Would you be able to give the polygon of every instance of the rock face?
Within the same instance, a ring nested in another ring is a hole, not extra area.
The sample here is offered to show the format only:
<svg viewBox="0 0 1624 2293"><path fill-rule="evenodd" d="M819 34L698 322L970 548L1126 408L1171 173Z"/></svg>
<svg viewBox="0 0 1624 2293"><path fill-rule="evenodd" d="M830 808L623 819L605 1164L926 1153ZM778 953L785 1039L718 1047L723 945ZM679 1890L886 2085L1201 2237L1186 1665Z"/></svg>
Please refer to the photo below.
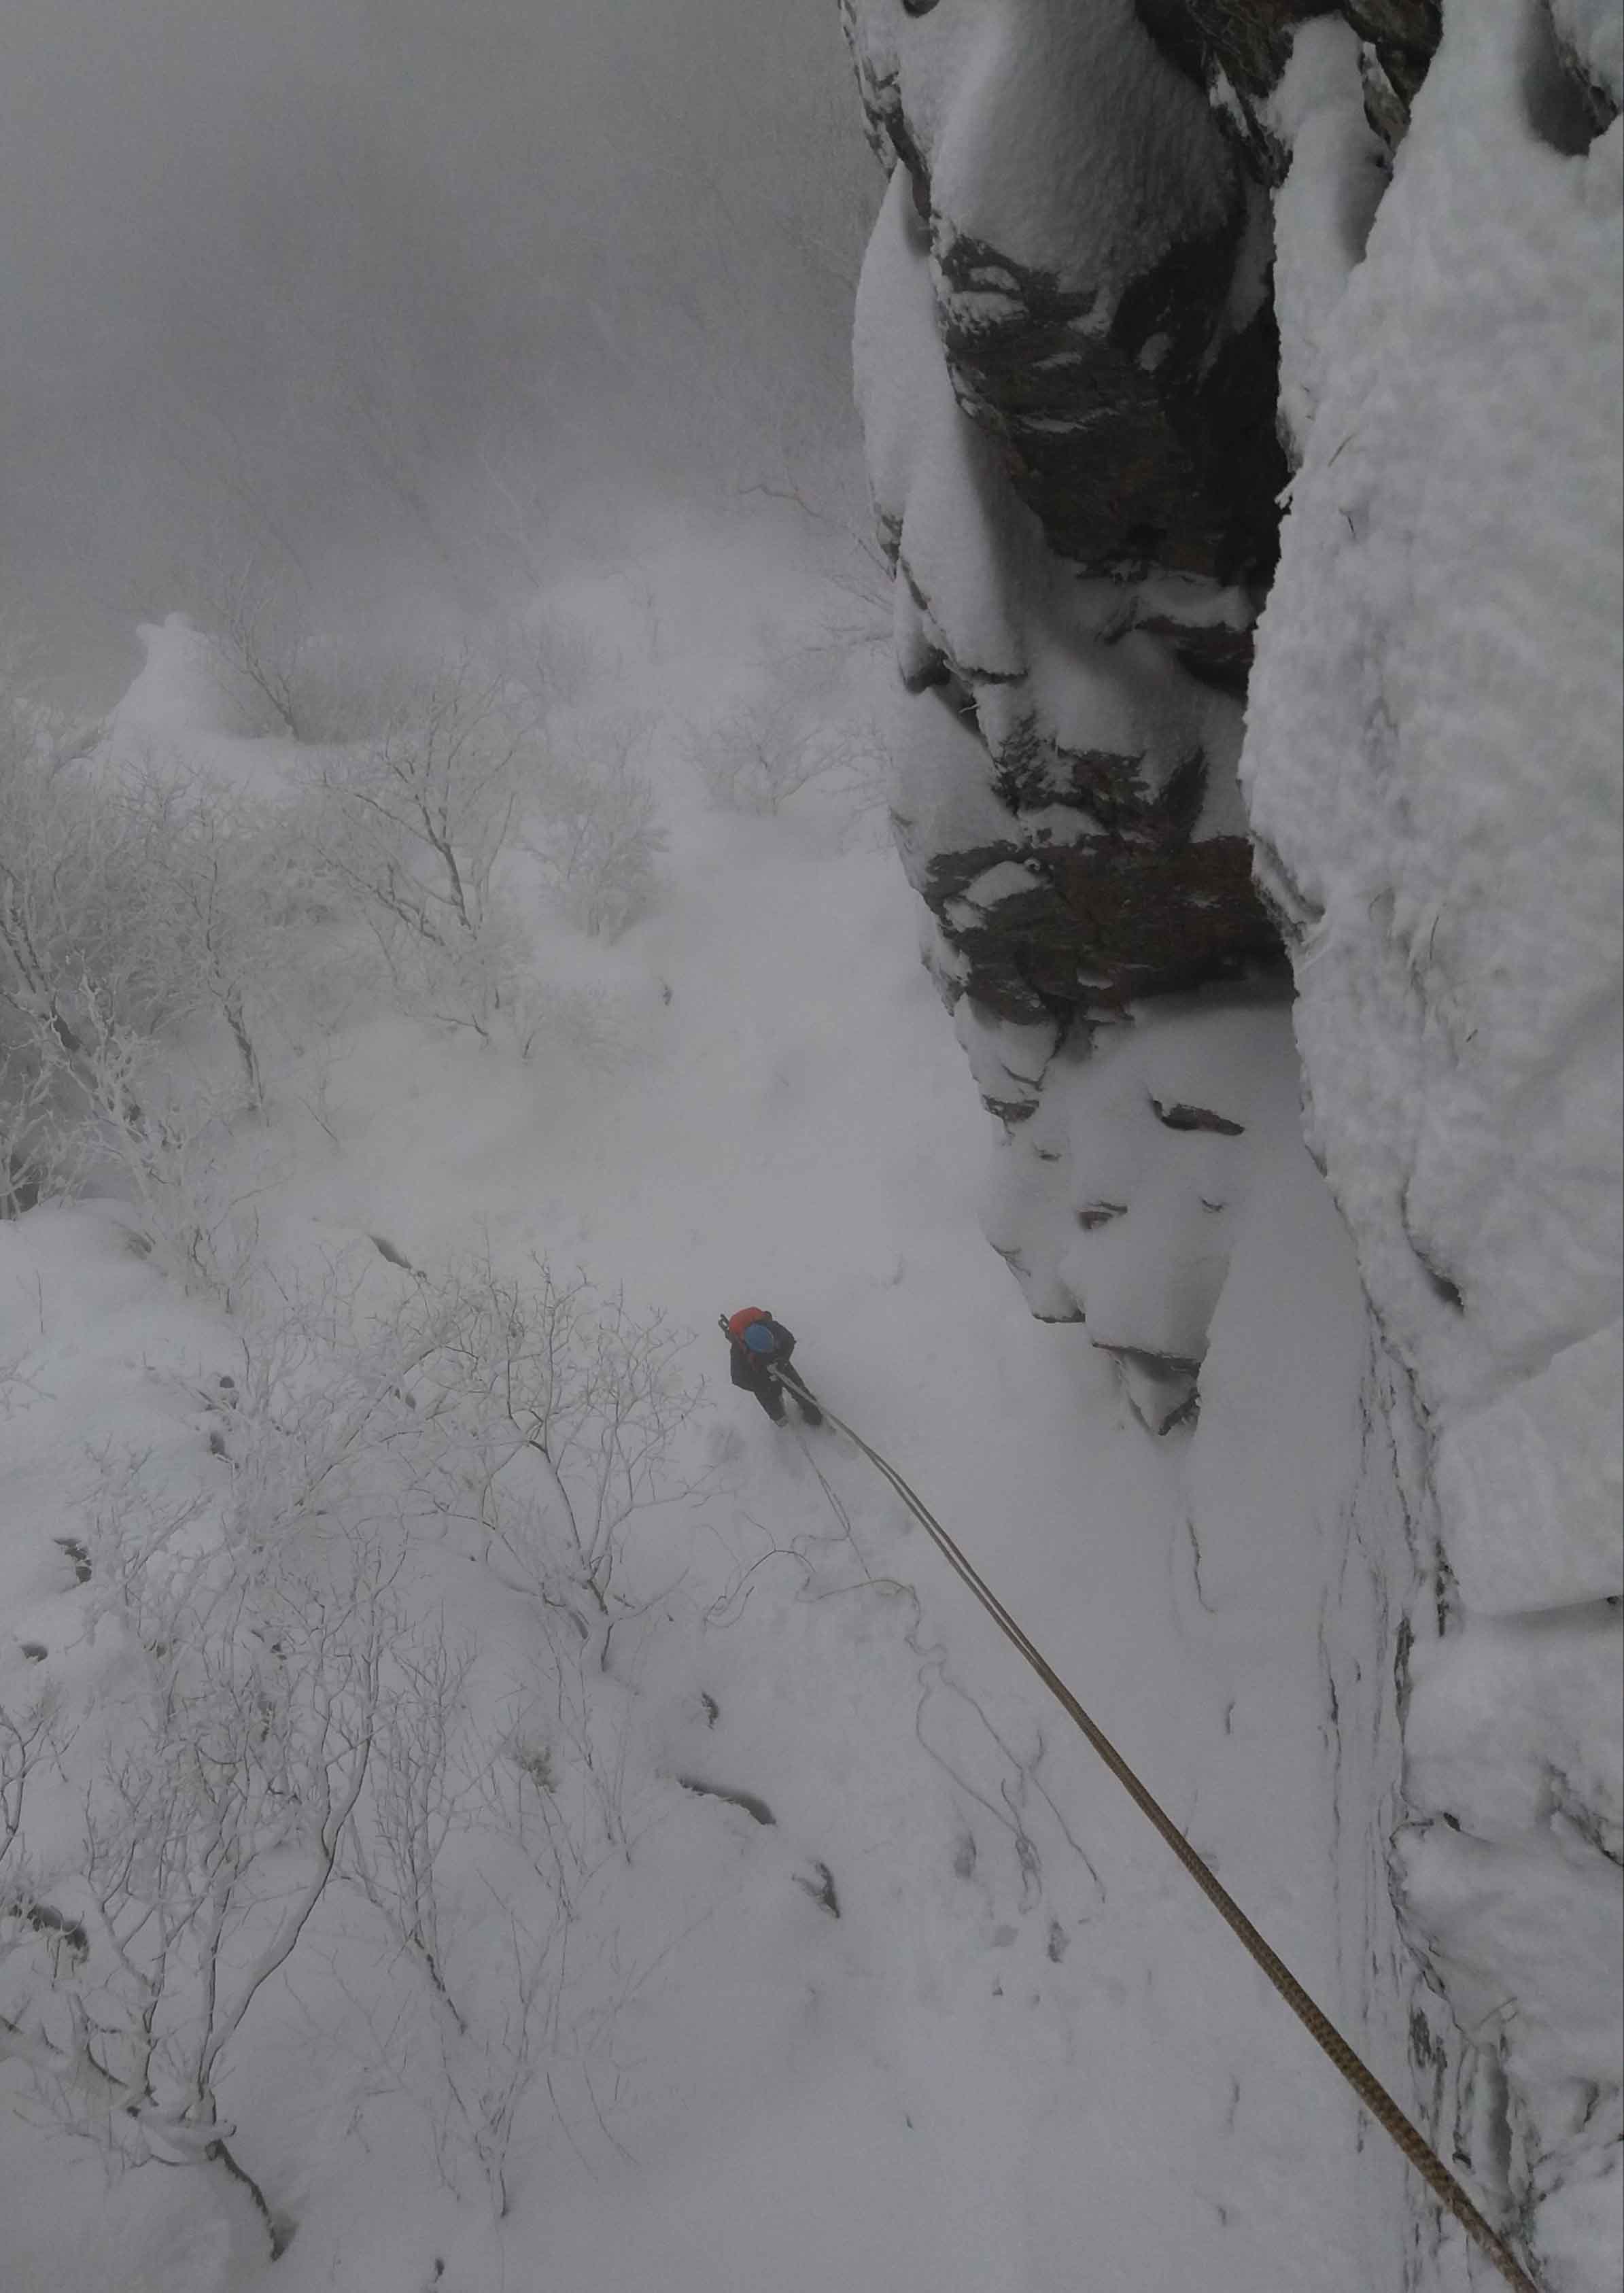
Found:
<svg viewBox="0 0 1624 2293"><path fill-rule="evenodd" d="M1273 565L1284 460L1273 430L1276 343L1265 290L1267 206L1207 102L1120 4L1079 12L1029 1L971 18L961 9L909 22L888 7L849 7L846 15L872 137L893 179L859 291L857 369L879 529L896 570L898 665L910 687L931 688L980 748L944 741L981 833L944 814L941 769L901 800L904 854L940 932L935 967L950 1001L968 997L979 1027L1041 1028L1071 1044L1139 995L1182 990L1279 961L1277 933L1253 890L1234 775L1251 625ZM1029 1059L985 1093L1012 1120L1033 1103Z"/></svg>
<svg viewBox="0 0 1624 2293"><path fill-rule="evenodd" d="M860 288L855 360L877 526L895 570L897 665L926 713L895 796L898 846L928 914L923 949L1003 1138L987 1229L1042 1319L1087 1322L1153 1432L1191 1426L1236 1245L1295 1112L1281 1095L1294 1017L1313 1146L1351 1233L1373 1318L1361 1407L1388 1448L1316 1492L1370 1563L1369 1647L1344 1649L1334 1683L1345 1714L1372 1673L1397 1685L1354 1821L1376 1826L1408 1950L1392 1946L1387 2000L1361 1990L1368 2029L1403 1997L1417 2100L1555 2289L1618 2281L1620 1824L1618 1303L1620 1282L1617 344L1623 19L1617 0L842 0L872 141L893 178ZM1421 2240L1411 2282L1462 2284L1447 2243Z"/></svg>
<svg viewBox="0 0 1624 2293"><path fill-rule="evenodd" d="M1468 2032L1466 2089L1497 2139L1474 2152L1549 2286L1598 2289L1620 2281L1623 1750L1620 1738L1620 909L1621 592L1620 125L1604 132L1554 26L1535 11L1480 0L1445 17L1443 38L1361 261L1319 286L1313 324L1291 327L1287 287L1308 273L1305 158L1357 101L1357 53L1331 25L1308 27L1274 109L1291 120L1295 155L1281 196L1282 336L1294 335L1298 467L1277 582L1260 627L1243 767L1264 882L1293 948L1310 1138L1352 1233L1385 1351L1409 1379L1423 1446L1412 1513L1434 1612L1413 1647L1395 1880L1407 1929Z"/></svg>

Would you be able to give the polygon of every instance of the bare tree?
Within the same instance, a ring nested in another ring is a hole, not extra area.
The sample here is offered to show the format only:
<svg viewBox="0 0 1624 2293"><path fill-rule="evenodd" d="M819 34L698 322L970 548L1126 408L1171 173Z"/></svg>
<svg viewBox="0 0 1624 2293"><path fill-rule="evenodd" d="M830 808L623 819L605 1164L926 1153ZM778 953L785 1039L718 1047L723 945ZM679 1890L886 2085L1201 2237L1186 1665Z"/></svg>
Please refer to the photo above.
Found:
<svg viewBox="0 0 1624 2293"><path fill-rule="evenodd" d="M492 879L518 823L542 759L530 726L513 705L503 672L466 649L397 690L380 733L351 749L325 752L311 763L311 783L317 803L311 835L315 859L356 901L399 992L432 1016L471 1027L485 1040L515 986L511 924Z"/></svg>
<svg viewBox="0 0 1624 2293"><path fill-rule="evenodd" d="M668 845L653 789L639 766L653 730L650 719L634 713L586 720L554 745L537 804L537 826L528 839L567 918L590 936L614 939L647 910L655 894L655 859Z"/></svg>
<svg viewBox="0 0 1624 2293"><path fill-rule="evenodd" d="M628 1524L635 1513L682 1493L672 1474L672 1451L680 1427L697 1403L699 1390L683 1379L680 1358L690 1340L658 1312L640 1315L619 1292L600 1292L583 1274L561 1281L542 1257L532 1256L530 1274L521 1282L483 1262L457 1282L456 1329L424 1373L458 1413L461 1438L445 1462L447 1503L516 1565L525 1590L570 1608L571 1591L586 1592L602 1618L609 1618Z"/></svg>
<svg viewBox="0 0 1624 2293"><path fill-rule="evenodd" d="M391 1668L366 1789L350 1825L343 1869L381 1920L399 1958L414 1977L427 2040L427 2066L398 2018L393 2042L400 2074L424 2110L446 2183L461 2195L471 2162L498 2221L510 2208L509 2159L516 2123L529 2094L544 2086L557 2110L560 2073L578 2071L598 2110L594 2072L610 2050L618 1991L602 1979L615 1965L612 1878L631 1853L624 1811L625 1714L610 1713L602 1677L582 1662L580 1640L566 1629L547 1632L537 1671L550 1678L497 1742L479 1733L468 1710L473 1657L423 1634Z"/></svg>
<svg viewBox="0 0 1624 2293"><path fill-rule="evenodd" d="M683 745L714 804L723 810L774 815L800 790L828 779L843 766L847 742L811 699L807 687L819 675L813 663L797 678L779 665L767 691L758 699L739 701L709 723L689 726Z"/></svg>
<svg viewBox="0 0 1624 2293"><path fill-rule="evenodd" d="M27 1787L30 1775L37 1768L51 1745L49 1703L43 1698L19 1714L0 1706L0 1868L20 1842ZM0 1896L6 1884L4 1870L0 1868Z"/></svg>
<svg viewBox="0 0 1624 2293"><path fill-rule="evenodd" d="M62 1875L83 1946L68 1966L60 1957L25 2012L0 2022L0 2048L29 2065L39 2094L61 2125L98 2143L119 2163L215 2164L249 2194L276 2256L287 2230L232 2146L236 2130L220 2111L219 2087L255 2002L294 1956L333 1879L342 1835L360 1795L371 1756L384 1651L394 1623L376 1551L358 1544L324 1573L142 1565L125 1570L122 1625L145 1659L143 1692L122 1711L104 1773L87 1795L78 1868Z"/></svg>
<svg viewBox="0 0 1624 2293"><path fill-rule="evenodd" d="M174 766L151 759L145 769L129 773L108 799L125 815L132 870L143 895L141 927L149 944L148 964L157 991L155 1019L172 1020L206 1010L222 1021L241 1068L248 1102L258 1108L264 1104L265 1081L259 1041L265 1020L293 984L298 966L299 936L291 928L291 888L297 871L297 846L280 815Z"/></svg>
<svg viewBox="0 0 1624 2293"><path fill-rule="evenodd" d="M522 693L539 723L560 710L577 708L619 667L618 655L597 630L562 613L544 608L511 620L498 634L493 656L511 685Z"/></svg>
<svg viewBox="0 0 1624 2293"><path fill-rule="evenodd" d="M299 742L330 736L319 729L310 702L310 677L315 647L305 579L287 561L255 544L222 538L211 547L193 552L177 563L173 577L190 618L211 640L210 660L223 695L236 705L249 704L268 725Z"/></svg>
<svg viewBox="0 0 1624 2293"><path fill-rule="evenodd" d="M374 734L387 719L411 676L397 663L346 641L342 632L323 627L310 578L283 550L259 535L245 539L229 530L176 561L167 574L166 595L179 595L188 617L210 641L210 665L223 696L256 715L263 727L310 748L351 742Z"/></svg>
<svg viewBox="0 0 1624 2293"><path fill-rule="evenodd" d="M38 1717L0 1722L0 2055L27 2066L36 2108L123 2167L196 2165L227 2176L257 2208L273 2256L289 2234L222 2102L268 1997L324 1919L327 1942L372 1947L324 1911L336 1882L368 1908L414 1981L418 2008L373 2023L373 2042L422 2099L451 2186L475 2176L498 2217L508 2209L513 2141L529 2097L578 2077L594 2111L625 1980L615 1954L611 1886L634 1849L626 1807L625 1689L605 1674L614 1624L636 1613L621 1584L627 1524L675 1493L670 1446L695 1394L680 1379L681 1334L579 1277L561 1284L540 1260L521 1283L481 1264L447 1276L361 1276L340 1263L306 1292L264 1274L245 1292L239 1373L212 1394L228 1483L168 1509L144 1504L111 1456L91 1533L91 1636L117 1638L119 1697L87 1721L103 1756L86 1786L80 1845L43 1875L20 1860L23 1783L48 1742ZM505 1679L493 1696L477 1649L449 1644L436 1616L404 1619L417 1541L457 1521L473 1529L474 1553L533 1601L534 1655L521 1697Z"/></svg>
<svg viewBox="0 0 1624 2293"><path fill-rule="evenodd" d="M368 1788L345 1835L344 1871L377 1915L416 1981L427 2013L437 2078L420 2089L446 2180L457 2190L461 2159L473 2157L498 2220L508 2211L507 2159L516 2111L543 2067L544 2033L556 2020L563 1985L570 1904L557 1889L529 1890L521 1907L460 1889L455 1900L448 1893L447 1850L491 1818L490 1759L470 1725L465 1690L473 1659L428 1633L396 1651L378 1723Z"/></svg>

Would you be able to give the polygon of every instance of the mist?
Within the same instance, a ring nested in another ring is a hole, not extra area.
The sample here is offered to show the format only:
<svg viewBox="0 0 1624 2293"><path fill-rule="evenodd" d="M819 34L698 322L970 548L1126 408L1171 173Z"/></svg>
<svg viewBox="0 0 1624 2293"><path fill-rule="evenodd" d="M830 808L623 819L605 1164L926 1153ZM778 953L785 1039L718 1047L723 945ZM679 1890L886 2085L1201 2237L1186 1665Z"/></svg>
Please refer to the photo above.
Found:
<svg viewBox="0 0 1624 2293"><path fill-rule="evenodd" d="M570 555L610 552L648 504L675 499L714 509L781 495L803 504L825 531L855 531L863 513L846 368L851 292L880 184L862 140L834 7L766 12L742 0L589 7L575 0L473 0L454 11L418 0L34 0L0 31L0 267L4 313L0 426L0 603L78 670L127 662L132 622L178 606L199 565L253 555L354 616L411 598L475 613Z"/></svg>

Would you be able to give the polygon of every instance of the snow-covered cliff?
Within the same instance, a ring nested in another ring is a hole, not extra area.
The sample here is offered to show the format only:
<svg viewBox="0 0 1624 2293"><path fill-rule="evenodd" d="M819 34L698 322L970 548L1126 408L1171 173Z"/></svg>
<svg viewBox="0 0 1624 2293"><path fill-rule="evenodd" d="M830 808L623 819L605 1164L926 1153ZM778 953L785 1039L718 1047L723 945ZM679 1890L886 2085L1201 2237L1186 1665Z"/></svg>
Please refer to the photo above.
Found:
<svg viewBox="0 0 1624 2293"><path fill-rule="evenodd" d="M1270 1569L1320 1570L1319 1631L1343 1989L1338 2005L1553 2292L1616 2284L1620 2253L1620 11L1615 4L1353 0L1330 12L1169 0L943 0L895 9L848 0L846 17L873 138L894 173L858 302L857 376L880 532L895 559L899 668L932 692L897 797L899 844L928 912L925 950L987 1103L1004 1119L986 1225L1041 1318L1087 1323L1151 1430L1185 1445L1197 1631L1236 1634L1267 1609ZM1410 2281L1465 2283L1463 2257L1418 2208ZM1340 1265L1297 1142L1300 1086L1309 1142L1354 1247ZM1259 1332L1296 1333L1259 1370ZM1367 1341L1329 1347L1351 1310Z"/></svg>

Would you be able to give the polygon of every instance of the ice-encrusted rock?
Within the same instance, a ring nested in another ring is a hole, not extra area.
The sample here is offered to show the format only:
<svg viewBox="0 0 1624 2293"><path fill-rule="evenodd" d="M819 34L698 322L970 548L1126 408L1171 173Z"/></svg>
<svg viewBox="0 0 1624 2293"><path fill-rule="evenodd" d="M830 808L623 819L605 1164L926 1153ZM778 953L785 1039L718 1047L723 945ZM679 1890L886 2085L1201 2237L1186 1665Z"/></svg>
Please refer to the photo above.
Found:
<svg viewBox="0 0 1624 2293"><path fill-rule="evenodd" d="M1624 1284L1620 723L1620 128L1588 134L1529 10L1502 0L1447 14L1442 43L1362 259L1316 307L1317 362L1276 584L1260 628L1244 759L1263 874L1293 946L1311 1136L1349 1226L1385 1341L1412 1381L1423 1419L1439 1636L1415 1669L1399 1868L1406 1919L1495 2086L1469 2154L1526 2233L1544 2283L1598 2293L1620 2278L1621 1837L1620 1294Z"/></svg>
<svg viewBox="0 0 1624 2293"><path fill-rule="evenodd" d="M903 852L951 960L934 967L949 995L971 998L967 1044L1010 1025L1075 1039L1143 995L1187 990L1277 960L1276 930L1255 894L1234 775L1250 626L1272 563L1282 461L1273 429L1274 344L1263 288L1267 217L1207 103L1160 56L1124 0L1081 12L1049 0L1006 0L987 11L898 20L891 8L853 4L845 12L872 132L893 177L864 266L855 324L857 377L877 519L896 571L896 649L903 680L945 703L937 753L899 800ZM987 1103L1018 1116L1030 1101L982 1059Z"/></svg>
<svg viewBox="0 0 1624 2293"><path fill-rule="evenodd" d="M847 0L846 13L875 144L895 172L857 315L859 378L879 528L895 564L899 665L944 705L899 786L899 843L931 916L927 958L1006 1137L986 1226L1040 1317L1089 1323L1150 1424L1191 1422L1177 1398L1202 1364L1219 1414L1243 1390L1259 1448L1290 1449L1295 1421L1223 1348L1228 1284L1257 1278L1261 1142L1291 1116L1203 1080L1201 1043L1253 1023L1271 936L1247 881L1249 857L1295 962L1312 1139L1346 1221L1373 1310L1358 1463L1305 1476L1303 1504L1335 1508L1369 1582L1358 1631L1345 1631L1330 1592L1322 1625L1341 1827L1389 1840L1405 1939L1361 1964L1355 2022L1388 2043L1402 2000L1416 2109L1555 2289L1595 2293L1619 2281L1620 2091L1620 1470L1618 300L1624 15L1616 0L1137 0L1083 9L1029 0L895 9ZM1276 389L1291 479L1281 566L1259 632L1245 753L1250 823L1233 780L1258 598L1273 571ZM1343 1766L1373 1678L1394 1683L1379 1740L1406 1765ZM1406 2282L1461 2283L1458 2248L1419 2225ZM1215 1518L1211 1487L1193 1492L1192 1539ZM1285 1292L1308 1276L1284 1254L1272 1270Z"/></svg>

